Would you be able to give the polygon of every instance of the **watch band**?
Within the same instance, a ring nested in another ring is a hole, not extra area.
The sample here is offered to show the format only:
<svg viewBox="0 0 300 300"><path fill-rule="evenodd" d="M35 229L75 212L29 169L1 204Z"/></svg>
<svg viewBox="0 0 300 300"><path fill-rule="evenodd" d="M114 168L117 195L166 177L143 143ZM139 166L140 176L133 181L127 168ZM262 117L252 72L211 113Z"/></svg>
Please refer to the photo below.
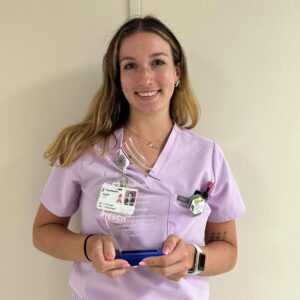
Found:
<svg viewBox="0 0 300 300"><path fill-rule="evenodd" d="M192 243L192 244L196 250L194 263L194 267L188 271L188 274L191 275L197 275L203 271L204 270L205 256L205 255L200 246ZM203 259L204 261L201 261L202 269L199 268L199 261Z"/></svg>

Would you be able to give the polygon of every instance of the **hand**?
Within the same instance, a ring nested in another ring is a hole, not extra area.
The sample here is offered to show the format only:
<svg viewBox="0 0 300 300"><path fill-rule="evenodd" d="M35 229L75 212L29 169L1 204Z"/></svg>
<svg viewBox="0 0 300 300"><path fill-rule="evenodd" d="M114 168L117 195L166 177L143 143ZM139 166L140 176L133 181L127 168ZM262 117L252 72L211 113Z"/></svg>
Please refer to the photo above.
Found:
<svg viewBox="0 0 300 300"><path fill-rule="evenodd" d="M193 266L194 260L195 250L193 246L186 243L177 236L172 234L168 236L164 244L163 248L163 252L165 255L157 257L150 257L143 260L140 264L142 266L149 266L153 272L157 273L171 280L178 281L182 278L188 274L188 270Z"/></svg>
<svg viewBox="0 0 300 300"><path fill-rule="evenodd" d="M97 272L102 273L108 276L113 279L114 279L126 273L130 268L129 263L125 260L119 259L115 259L115 249L112 240L110 236L102 235L94 235L89 238L87 242L87 252L88 256L92 261L92 265Z"/></svg>

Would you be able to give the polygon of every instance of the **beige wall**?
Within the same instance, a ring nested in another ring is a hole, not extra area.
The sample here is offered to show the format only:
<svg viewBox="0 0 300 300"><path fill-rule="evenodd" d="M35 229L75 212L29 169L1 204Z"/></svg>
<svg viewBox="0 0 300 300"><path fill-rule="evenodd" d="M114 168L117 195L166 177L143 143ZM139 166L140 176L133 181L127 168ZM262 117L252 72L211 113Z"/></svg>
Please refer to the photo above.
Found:
<svg viewBox="0 0 300 300"><path fill-rule="evenodd" d="M167 23L175 32L185 48L189 63L190 75L196 93L202 106L203 115L197 131L217 141L225 152L237 179L247 207L247 214L238 220L240 247L239 263L234 271L211 279L213 300L225 299L265 300L300 299L300 293L297 288L300 265L299 260L299 191L300 165L298 156L300 152L300 124L298 115L300 111L300 2L296 0L260 0L170 1L145 0L141 2L142 14L153 13ZM0 281L1 299L21 299L36 300L68 299L70 294L67 277L71 264L54 259L38 252L31 244L31 226L38 204L38 195L49 173L47 163L42 158L43 151L61 128L80 119L99 84L101 58L109 37L128 14L128 1L64 0L60 1L32 0L0 0L0 51L1 163L0 174L2 195L1 208L1 247L2 269Z"/></svg>

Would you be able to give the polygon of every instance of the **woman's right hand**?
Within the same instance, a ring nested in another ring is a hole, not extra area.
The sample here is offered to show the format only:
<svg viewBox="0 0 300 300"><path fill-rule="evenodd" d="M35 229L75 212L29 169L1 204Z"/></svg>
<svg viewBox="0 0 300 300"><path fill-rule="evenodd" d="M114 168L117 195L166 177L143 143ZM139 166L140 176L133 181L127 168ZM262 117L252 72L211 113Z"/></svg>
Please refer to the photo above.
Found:
<svg viewBox="0 0 300 300"><path fill-rule="evenodd" d="M130 264L125 260L119 259L115 259L115 249L111 237L107 235L94 235L89 237L87 241L87 252L88 256L92 261L92 265L97 272L102 273L108 276L113 279L114 279L124 274L130 270Z"/></svg>

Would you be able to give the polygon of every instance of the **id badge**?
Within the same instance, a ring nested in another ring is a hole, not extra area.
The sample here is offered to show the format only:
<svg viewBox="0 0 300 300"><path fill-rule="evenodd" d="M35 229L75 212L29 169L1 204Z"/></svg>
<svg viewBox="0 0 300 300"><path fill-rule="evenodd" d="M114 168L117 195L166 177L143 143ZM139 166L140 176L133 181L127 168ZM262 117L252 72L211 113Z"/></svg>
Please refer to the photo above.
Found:
<svg viewBox="0 0 300 300"><path fill-rule="evenodd" d="M112 212L118 214L130 216L134 214L138 191L137 189L120 186L113 184L104 183L102 186L99 197L97 203L97 208L106 212Z"/></svg>

